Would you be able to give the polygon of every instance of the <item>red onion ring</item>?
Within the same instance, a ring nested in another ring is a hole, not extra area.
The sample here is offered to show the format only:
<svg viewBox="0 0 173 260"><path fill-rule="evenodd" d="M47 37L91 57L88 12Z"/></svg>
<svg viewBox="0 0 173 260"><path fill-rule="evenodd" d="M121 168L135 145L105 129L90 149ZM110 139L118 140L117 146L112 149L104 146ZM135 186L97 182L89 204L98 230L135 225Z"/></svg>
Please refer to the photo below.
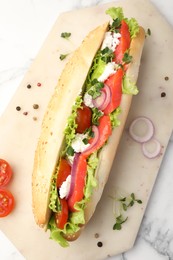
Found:
<svg viewBox="0 0 173 260"><path fill-rule="evenodd" d="M154 138L149 141L142 144L142 149L143 153L147 158L152 159L156 157L160 154L161 149L161 145L159 141ZM149 142L153 142L155 145L156 146L154 150L151 152L149 150L147 147L147 146Z"/></svg>
<svg viewBox="0 0 173 260"><path fill-rule="evenodd" d="M76 168L77 167L80 154L81 153L76 153L74 159L71 170L71 181L69 193L67 194L65 198L68 199L71 195L73 193L75 182Z"/></svg>
<svg viewBox="0 0 173 260"><path fill-rule="evenodd" d="M90 150L95 146L99 139L99 130L97 126L93 125L92 128L93 133L94 131L94 137L92 142L89 147L88 147L82 152L84 153L88 152Z"/></svg>
<svg viewBox="0 0 173 260"><path fill-rule="evenodd" d="M102 90L101 91L101 95L96 98L92 100L94 106L98 108L98 109L102 109L101 108L103 105L105 101L106 97L106 93Z"/></svg>
<svg viewBox="0 0 173 260"><path fill-rule="evenodd" d="M100 108L100 110L103 110L107 107L111 100L112 94L109 86L105 84L103 90L106 94L106 97L104 103Z"/></svg>
<svg viewBox="0 0 173 260"><path fill-rule="evenodd" d="M109 87L110 86L108 86L105 84L103 89L101 91L101 95L95 99L92 100L94 106L101 110L103 110L107 107L111 100L111 91Z"/></svg>
<svg viewBox="0 0 173 260"><path fill-rule="evenodd" d="M129 133L132 139L136 141L136 142L143 143L148 141L153 137L154 133L154 126L152 122L149 118L145 117L139 117L135 119L131 124L129 128ZM135 128L138 122L139 124L140 122L144 122L147 126L147 131L145 135L141 136L140 136L136 134L135 133Z"/></svg>

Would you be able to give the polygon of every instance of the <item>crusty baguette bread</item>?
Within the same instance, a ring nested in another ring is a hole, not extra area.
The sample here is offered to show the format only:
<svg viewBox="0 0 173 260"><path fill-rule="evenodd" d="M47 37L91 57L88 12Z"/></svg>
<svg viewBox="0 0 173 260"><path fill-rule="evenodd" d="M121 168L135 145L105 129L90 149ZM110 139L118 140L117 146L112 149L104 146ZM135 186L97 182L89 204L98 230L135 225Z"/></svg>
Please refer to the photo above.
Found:
<svg viewBox="0 0 173 260"><path fill-rule="evenodd" d="M74 103L76 98L80 93L93 59L102 42L109 23L105 23L105 24L97 28L88 35L78 49L74 53L72 57L65 67L54 93L51 99L44 117L42 127L41 134L35 154L34 169L33 171L32 184L33 211L36 223L40 226L46 227L51 213L48 206L49 202L51 181L56 165L63 141L63 132L66 125L67 119L71 113L71 108ZM120 126L114 129L111 136L108 141L101 151L99 157L100 158L98 167L96 171L96 177L98 182L98 186L94 191L92 197L85 210L85 221L88 222L95 210L97 204L101 197L103 190L108 178L109 174L125 123L130 107L132 96L123 94L120 107L121 107L122 111L119 118L121 122ZM141 55L145 37L145 33L142 27L140 27L140 31L136 38L132 39L130 49L130 54L133 56L133 60L130 64L126 73L130 77L133 82L137 81L138 72L140 63ZM75 240L80 234L81 229L75 234L66 236L66 240Z"/></svg>
<svg viewBox="0 0 173 260"><path fill-rule="evenodd" d="M66 65L61 75L54 93L48 105L48 107L43 120L41 132L37 148L35 153L34 166L32 178L32 199L33 211L36 223L40 226L44 226L47 225L51 213L48 206L50 195L50 189L52 176L55 170L59 152L63 142L63 132L66 126L67 120L71 113L71 108L80 92L86 78L94 57L102 42L109 23L105 23L94 30L87 36Z"/></svg>

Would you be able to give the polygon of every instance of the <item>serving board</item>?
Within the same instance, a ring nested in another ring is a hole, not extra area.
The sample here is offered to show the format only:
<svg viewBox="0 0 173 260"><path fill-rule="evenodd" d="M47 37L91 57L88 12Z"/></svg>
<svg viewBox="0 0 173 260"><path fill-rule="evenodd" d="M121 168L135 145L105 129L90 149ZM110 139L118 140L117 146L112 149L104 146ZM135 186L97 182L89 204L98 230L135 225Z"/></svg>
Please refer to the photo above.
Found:
<svg viewBox="0 0 173 260"><path fill-rule="evenodd" d="M26 259L38 259L42 260L53 259L78 259L104 259L108 256L118 254L131 248L134 243L156 178L173 128L173 85L172 72L173 50L172 46L173 38L173 30L150 2L145 0L130 0L132 1L112 2L107 4L61 14L56 22L37 56L24 78L0 120L0 157L6 159L12 166L14 173L13 179L8 187L15 196L16 204L15 208L11 215L0 220L0 228L14 244ZM138 85L140 92L133 100L131 109L112 169L111 174L101 199L94 215L78 240L74 242L66 249L62 248L49 238L49 234L37 227L32 214L31 197L31 178L34 154L45 109L56 85L61 72L70 55L61 62L58 56L62 53L72 53L91 29L93 29L98 25L104 23L108 18L105 14L105 10L112 6L122 6L126 16L135 17L146 30L150 27L151 35L146 38L139 75ZM155 136L162 145L162 152L156 159L147 159L141 151L141 146L130 138L128 132L129 125L136 116L147 116L153 121L155 128ZM113 212L115 201L112 197L127 196L134 192L137 198L142 200L142 204L136 204L128 210L128 220L124 223L121 231L117 231L112 228L116 220ZM72 32L70 39L66 40L60 37L61 32ZM33 109L33 104L39 104L39 109ZM103 243L102 247L96 246L99 241ZM161 97L162 92L166 93L166 97ZM20 111L15 110L17 106L21 107ZM32 88L26 88L29 83Z"/></svg>

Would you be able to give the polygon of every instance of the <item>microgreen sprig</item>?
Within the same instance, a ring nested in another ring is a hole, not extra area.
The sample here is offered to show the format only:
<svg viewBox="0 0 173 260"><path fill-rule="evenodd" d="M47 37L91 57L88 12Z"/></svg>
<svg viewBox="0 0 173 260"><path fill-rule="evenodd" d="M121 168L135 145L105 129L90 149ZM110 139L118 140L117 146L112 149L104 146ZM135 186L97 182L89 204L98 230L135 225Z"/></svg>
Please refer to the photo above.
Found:
<svg viewBox="0 0 173 260"><path fill-rule="evenodd" d="M59 58L60 60L64 60L69 54L60 54Z"/></svg>
<svg viewBox="0 0 173 260"><path fill-rule="evenodd" d="M62 32L61 35L62 38L68 39L71 35L71 33L69 32Z"/></svg>
<svg viewBox="0 0 173 260"><path fill-rule="evenodd" d="M104 49L100 51L101 56L101 60L102 60L107 64L109 62L111 62L114 57L114 52L110 49L107 47L104 48Z"/></svg>
<svg viewBox="0 0 173 260"><path fill-rule="evenodd" d="M119 211L118 215L115 215L115 224L113 226L113 230L121 230L122 228L122 224L126 222L128 218L129 217L125 216L125 212L127 212L128 208L132 207L135 203L142 204L142 200L138 199L137 200L134 193L132 193L128 196L120 198L117 200L116 201L120 203ZM114 197L113 199L115 199Z"/></svg>

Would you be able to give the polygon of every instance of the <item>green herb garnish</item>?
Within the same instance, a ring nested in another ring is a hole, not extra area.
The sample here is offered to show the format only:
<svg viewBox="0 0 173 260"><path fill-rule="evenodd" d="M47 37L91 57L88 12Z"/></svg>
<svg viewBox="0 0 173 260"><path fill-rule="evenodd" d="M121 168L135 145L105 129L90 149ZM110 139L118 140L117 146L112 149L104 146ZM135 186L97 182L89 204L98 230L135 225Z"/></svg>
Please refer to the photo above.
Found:
<svg viewBox="0 0 173 260"><path fill-rule="evenodd" d="M113 226L113 230L121 230L122 228L122 224L127 221L128 217L123 215L125 215L125 212L127 212L128 208L132 207L135 203L136 201L138 204L142 204L142 201L140 199L136 199L134 192L133 194L132 192L129 196L120 198L117 200L120 204L119 212L121 212L117 215L119 216L115 215L115 224ZM114 197L113 199L115 199Z"/></svg>
<svg viewBox="0 0 173 260"><path fill-rule="evenodd" d="M117 19L113 20L112 24L109 25L109 31L112 32L118 33L120 31L121 21L119 18L115 18Z"/></svg>
<svg viewBox="0 0 173 260"><path fill-rule="evenodd" d="M90 127L83 133L85 134L89 135L87 136L93 138L94 136L94 132L92 131L92 127Z"/></svg>
<svg viewBox="0 0 173 260"><path fill-rule="evenodd" d="M99 125L99 120L100 118L103 114L104 113L97 108L95 107L93 108L92 109L92 113L93 111L92 116L92 123L95 125Z"/></svg>
<svg viewBox="0 0 173 260"><path fill-rule="evenodd" d="M64 60L68 55L69 54L60 54L59 58L60 60Z"/></svg>
<svg viewBox="0 0 173 260"><path fill-rule="evenodd" d="M109 62L111 62L114 57L114 52L110 49L107 47L104 48L104 49L100 51L101 56L101 60L105 62L107 64Z"/></svg>
<svg viewBox="0 0 173 260"><path fill-rule="evenodd" d="M61 35L62 38L68 39L71 35L71 33L69 32L62 32Z"/></svg>
<svg viewBox="0 0 173 260"><path fill-rule="evenodd" d="M147 36L151 36L151 29L149 27L145 33L145 39Z"/></svg>
<svg viewBox="0 0 173 260"><path fill-rule="evenodd" d="M122 224L127 221L128 217L124 218L121 214L116 218L116 222L113 226L113 230L121 230L122 228Z"/></svg>
<svg viewBox="0 0 173 260"><path fill-rule="evenodd" d="M131 55L130 56L128 52L125 52L122 60L123 60L124 63L129 64L132 60L133 57Z"/></svg>
<svg viewBox="0 0 173 260"><path fill-rule="evenodd" d="M69 156L73 156L74 154L74 148L73 150L72 146L70 146L66 149L68 150L66 151Z"/></svg>
<svg viewBox="0 0 173 260"><path fill-rule="evenodd" d="M92 96L93 99L95 99L99 96L101 95L101 90L104 86L105 85L101 82L100 82L96 79L94 79L91 83L92 85L88 91L88 94Z"/></svg>
<svg viewBox="0 0 173 260"><path fill-rule="evenodd" d="M82 140L84 144L88 144L88 140L89 139L85 138Z"/></svg>

